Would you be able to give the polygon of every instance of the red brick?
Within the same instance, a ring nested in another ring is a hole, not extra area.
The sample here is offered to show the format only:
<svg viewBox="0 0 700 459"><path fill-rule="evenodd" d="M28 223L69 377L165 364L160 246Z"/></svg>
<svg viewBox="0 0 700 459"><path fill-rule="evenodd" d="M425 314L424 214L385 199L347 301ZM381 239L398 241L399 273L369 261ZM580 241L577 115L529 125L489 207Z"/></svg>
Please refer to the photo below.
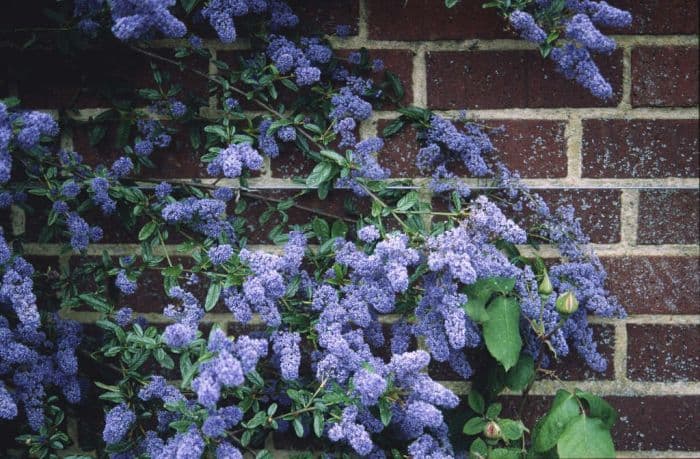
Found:
<svg viewBox="0 0 700 459"><path fill-rule="evenodd" d="M698 47L640 47L632 50L632 106L641 106L669 107L676 106L690 107L698 105Z"/></svg>
<svg viewBox="0 0 700 459"><path fill-rule="evenodd" d="M463 1L453 8L448 9L432 0L367 0L369 37L374 39L397 40L426 40L449 39L482 38L512 38L512 35L504 31L505 21L499 17L496 10L492 9L483 10L481 2L469 1Z"/></svg>
<svg viewBox="0 0 700 459"><path fill-rule="evenodd" d="M291 0L287 2L295 13L299 16L300 22L300 26L305 32L333 34L337 25L350 25L354 34L357 33L359 14L359 0Z"/></svg>
<svg viewBox="0 0 700 459"><path fill-rule="evenodd" d="M405 126L400 132L395 135L385 139L385 146L379 153L378 158L381 165L391 171L391 176L399 178L414 177L420 177L425 175L420 171L416 165L416 159L420 149L420 145L416 137L418 133L417 129L411 126ZM377 124L377 130L380 135L385 127L389 124L390 120L379 120Z"/></svg>
<svg viewBox="0 0 700 459"><path fill-rule="evenodd" d="M85 51L75 56L65 56L54 50L29 49L15 54L12 61L11 75L18 80L18 91L24 106L34 108L67 108L110 107L114 98L129 98L135 100L142 105L146 105L145 101L134 94L136 89L155 86L148 58L123 46L95 51ZM183 86L185 95L203 97L206 93L207 83L203 78L186 71L182 72L172 65L155 62L161 71L170 75L173 83ZM207 70L207 62L200 59L199 61L188 61L203 71ZM172 57L173 51L160 49L153 51L168 57ZM51 75L51 79L47 81L46 75Z"/></svg>
<svg viewBox="0 0 700 459"><path fill-rule="evenodd" d="M0 17L0 30L5 31L13 31L11 36L16 40L19 33L13 30L23 28L45 28L56 27L56 23L46 15L41 13L47 8L57 9L57 3L52 0L6 0L3 4L6 9ZM31 36L31 32L24 32L26 40ZM6 33L1 34L6 36Z"/></svg>
<svg viewBox="0 0 700 459"><path fill-rule="evenodd" d="M565 177L567 173L566 139L565 134L566 123L559 121L535 120L499 120L485 122L489 126L493 127L502 126L506 128L504 134L491 134L491 139L496 150L495 160L503 161L511 170L519 171L522 177L529 178L544 178Z"/></svg>
<svg viewBox="0 0 700 459"><path fill-rule="evenodd" d="M698 34L698 2L694 0L617 0L610 3L617 7L631 12L633 19L631 27L624 29L614 29L614 33L619 34Z"/></svg>
<svg viewBox="0 0 700 459"><path fill-rule="evenodd" d="M649 120L600 119L583 121L583 139L582 160L583 176L589 178L653 178L676 177L698 177L698 120Z"/></svg>
<svg viewBox="0 0 700 459"><path fill-rule="evenodd" d="M197 178L208 177L205 167L201 163L200 158L203 152L201 146L199 151L192 147L189 135L190 129L178 124L170 146L163 149L156 148L150 157L155 165L154 169L144 168L138 176L153 178ZM94 146L90 146L89 137L92 125L77 124L73 128L73 142L74 150L84 156L86 163L92 165L103 164L110 166L114 160L123 155L123 149L114 147L117 143L117 123L104 123L108 130L102 141ZM138 133L135 125L131 128L130 145L133 145L134 140Z"/></svg>
<svg viewBox="0 0 700 459"><path fill-rule="evenodd" d="M430 52L427 57L428 89L428 106L438 109L459 109L466 108L485 109L526 107L533 108L615 106L620 102L622 82L622 54L618 50L610 56L598 56L597 61L603 74L611 83L615 91L613 98L607 101L596 98L575 82L568 80L556 71L554 64L549 60L544 60L536 51L488 51L466 52Z"/></svg>
<svg viewBox="0 0 700 459"><path fill-rule="evenodd" d="M680 326L627 324L628 342L627 377L632 380L645 381L700 381L700 327L693 325Z"/></svg>
<svg viewBox="0 0 700 459"><path fill-rule="evenodd" d="M314 160L305 156L303 152L294 145L280 143L280 155L271 160L271 169L272 177L277 178L283 178L306 177L312 171L316 164Z"/></svg>
<svg viewBox="0 0 700 459"><path fill-rule="evenodd" d="M491 120L482 122L490 128L502 127L506 130L502 133L495 133L490 136L495 149L491 159L504 162L510 169L519 171L524 178L542 178L565 177L567 173L565 123L560 121L536 120L513 120ZM420 146L416 138L417 131L411 126L405 128L398 134L386 139L385 147L380 154L380 161L382 165L391 169L394 177L418 177L423 176L415 165ZM379 120L377 128L380 134L390 120ZM465 168L455 167L453 172L467 176Z"/></svg>
<svg viewBox="0 0 700 459"><path fill-rule="evenodd" d="M696 301L700 295L700 260L696 257L678 257L657 256L653 257L619 257L601 258L608 273L607 287L617 296L629 314L700 314L700 304Z"/></svg>
<svg viewBox="0 0 700 459"><path fill-rule="evenodd" d="M638 244L696 244L700 241L699 232L699 217L698 212L700 195L698 191L692 190L647 190L640 193L638 228Z"/></svg>

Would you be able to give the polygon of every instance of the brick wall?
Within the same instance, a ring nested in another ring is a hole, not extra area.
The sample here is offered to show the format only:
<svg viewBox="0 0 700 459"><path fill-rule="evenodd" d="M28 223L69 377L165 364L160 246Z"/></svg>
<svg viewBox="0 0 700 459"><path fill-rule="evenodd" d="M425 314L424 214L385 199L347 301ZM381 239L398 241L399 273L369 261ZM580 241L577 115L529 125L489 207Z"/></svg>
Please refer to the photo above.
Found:
<svg viewBox="0 0 700 459"><path fill-rule="evenodd" d="M520 170L529 185L540 189L551 203L574 202L609 273L609 285L627 307L630 317L620 321L596 320L603 348L612 362L604 375L593 375L575 361L560 369L567 383L606 396L622 415L613 435L622 457L700 457L700 294L698 210L698 4L691 0L616 0L611 3L631 10L635 18L633 28L616 37L620 50L597 61L615 88L613 100L600 102L554 72L551 64L540 59L536 50L504 31L502 21L491 11L483 11L478 0L464 0L453 10L443 10L441 0L296 0L296 6L307 29L331 31L336 23L355 24L353 37L333 42L340 48L368 47L407 83L405 103L427 107L453 117L466 107L472 116L491 126L505 125L508 133L494 140L501 156L511 167ZM116 156L115 149L90 149L85 130L77 122L98 114L105 105L97 87L107 74L134 82L148 81L148 68L144 60L123 50L87 54L76 68L46 51L17 54L5 49L0 70L0 92L18 95L31 107L53 110L77 106L77 110L60 112L69 128L61 142L86 154L91 163ZM282 197L286 192L273 189L294 187L289 178L308 169L293 152L272 161L261 176L251 182L263 192ZM157 160L159 177L177 178L204 176L186 139ZM389 139L382 161L393 167L396 176L418 178L412 160L417 151L410 131ZM28 243L26 253L42 266L71 263L70 255L59 255L59 246ZM15 231L34 241L42 223L15 209L10 223ZM108 230L106 241L115 256L135 251L134 235ZM543 379L535 384L532 416L541 412L559 384ZM135 307L145 313L159 312L162 301L144 281ZM361 128L365 134L376 134L393 117L392 111L379 111ZM342 209L342 196L334 195L324 203L308 197L308 207ZM208 43L220 58L228 58L245 43L228 46ZM214 312L207 319L233 327L230 315ZM95 313L79 312L72 315L85 323L95 319ZM189 90L204 95L204 86L186 80ZM448 382L457 392L467 393L467 383ZM310 214L299 211L290 220L304 222ZM97 256L105 246L94 245L89 250ZM91 69L77 79L74 68ZM165 41L157 46L168 47L174 43Z"/></svg>

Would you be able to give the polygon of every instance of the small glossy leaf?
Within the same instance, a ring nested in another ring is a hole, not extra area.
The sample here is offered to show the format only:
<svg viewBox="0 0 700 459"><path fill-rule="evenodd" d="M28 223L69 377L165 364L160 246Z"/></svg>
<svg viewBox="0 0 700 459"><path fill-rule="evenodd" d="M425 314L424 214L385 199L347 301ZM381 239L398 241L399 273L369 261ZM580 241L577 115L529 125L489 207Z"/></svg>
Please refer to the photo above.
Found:
<svg viewBox="0 0 700 459"><path fill-rule="evenodd" d="M156 222L152 221L150 221L143 226L139 232L138 237L139 241L143 241L149 238L156 230L158 226Z"/></svg>
<svg viewBox="0 0 700 459"><path fill-rule="evenodd" d="M483 418L475 417L468 420L464 425L463 429L463 433L467 435L476 435L481 433L486 425L486 422Z"/></svg>
<svg viewBox="0 0 700 459"><path fill-rule="evenodd" d="M205 302L205 310L209 311L214 308L219 299L222 289L222 285L217 282L212 282L208 290Z"/></svg>
<svg viewBox="0 0 700 459"><path fill-rule="evenodd" d="M483 398L480 393L475 390L471 390L468 395L468 403L470 408L476 413L483 414L485 409L485 403Z"/></svg>

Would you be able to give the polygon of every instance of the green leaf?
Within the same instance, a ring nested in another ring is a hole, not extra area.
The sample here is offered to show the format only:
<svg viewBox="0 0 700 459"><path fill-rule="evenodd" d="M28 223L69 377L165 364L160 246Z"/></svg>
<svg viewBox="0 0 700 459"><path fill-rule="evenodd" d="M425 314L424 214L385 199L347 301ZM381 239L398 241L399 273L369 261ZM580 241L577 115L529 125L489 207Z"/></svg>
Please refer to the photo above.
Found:
<svg viewBox="0 0 700 459"><path fill-rule="evenodd" d="M99 312L108 312L112 310L111 306L102 299L94 295L90 294L80 294L79 297L81 300L90 306L95 310Z"/></svg>
<svg viewBox="0 0 700 459"><path fill-rule="evenodd" d="M160 348L156 350L154 355L158 363L163 367L167 369L174 369L174 362L172 358L166 353L164 349Z"/></svg>
<svg viewBox="0 0 700 459"><path fill-rule="evenodd" d="M318 438L322 437L325 421L321 412L319 411L314 411L313 422L313 427L314 433Z"/></svg>
<svg viewBox="0 0 700 459"><path fill-rule="evenodd" d="M478 455L483 458L487 457L488 452L488 448L485 442L480 438L478 438L471 443L469 450L471 454Z"/></svg>
<svg viewBox="0 0 700 459"><path fill-rule="evenodd" d="M303 437L304 433L304 429L301 421L298 417L294 419L292 423L296 434L299 438Z"/></svg>
<svg viewBox="0 0 700 459"><path fill-rule="evenodd" d="M509 419L502 419L498 421L501 428L503 437L511 441L520 439L526 430L526 429L522 422Z"/></svg>
<svg viewBox="0 0 700 459"><path fill-rule="evenodd" d="M90 130L88 135L89 145L93 147L100 143L104 138L107 132L107 128L103 125L96 125Z"/></svg>
<svg viewBox="0 0 700 459"><path fill-rule="evenodd" d="M506 373L505 382L509 389L516 391L521 391L533 381L535 376L534 361L530 355L525 354L521 354L517 364Z"/></svg>
<svg viewBox="0 0 700 459"><path fill-rule="evenodd" d="M322 162L316 165L306 180L306 185L309 187L316 187L318 186L332 177L334 169L331 163L326 162Z"/></svg>
<svg viewBox="0 0 700 459"><path fill-rule="evenodd" d="M489 320L489 316L486 310L486 302L482 298L474 297L467 297L469 298L467 302L464 306L464 308L470 318L474 321L481 324Z"/></svg>
<svg viewBox="0 0 700 459"><path fill-rule="evenodd" d="M330 229L328 223L323 219L319 218L315 218L312 222L312 228L319 241L323 241L327 240L330 236Z"/></svg>
<svg viewBox="0 0 700 459"><path fill-rule="evenodd" d="M556 445L559 438L569 422L580 414L580 408L573 394L563 390L559 390L556 395L549 413L544 417L538 428L537 434L533 442L535 452L544 452L552 448Z"/></svg>
<svg viewBox="0 0 700 459"><path fill-rule="evenodd" d="M445 5L447 8L451 8L455 6L459 1L460 0L445 0Z"/></svg>
<svg viewBox="0 0 700 459"><path fill-rule="evenodd" d="M589 410L588 412L590 417L597 418L601 420L606 428L611 429L617 420L617 412L611 405L601 398L588 392L582 391L577 389L574 394L579 398L584 400Z"/></svg>
<svg viewBox="0 0 700 459"><path fill-rule="evenodd" d="M407 211L417 204L419 200L419 194L415 191L411 191L399 200L396 206L396 210L402 212Z"/></svg>
<svg viewBox="0 0 700 459"><path fill-rule="evenodd" d="M483 414L485 409L485 402L483 398L480 393L472 389L468 394L468 404L471 409L476 413Z"/></svg>
<svg viewBox="0 0 700 459"><path fill-rule="evenodd" d="M320 154L325 157L335 162L340 166L345 165L347 161L346 161L345 157L344 157L336 152L331 150L321 150Z"/></svg>
<svg viewBox="0 0 700 459"><path fill-rule="evenodd" d="M222 289L222 285L217 282L212 282L209 287L206 298L204 307L205 311L209 311L214 308L219 299Z"/></svg>
<svg viewBox="0 0 700 459"><path fill-rule="evenodd" d="M340 220L334 220L331 230L331 238L343 237L347 234L348 228L344 221Z"/></svg>
<svg viewBox="0 0 700 459"><path fill-rule="evenodd" d="M379 399L379 405L380 419L384 426L388 426L390 422L392 417L392 413L390 403L384 398Z"/></svg>
<svg viewBox="0 0 700 459"><path fill-rule="evenodd" d="M513 367L517 363L522 345L519 328L520 314L520 309L515 299L506 297L496 297L489 305L487 309L489 320L483 324L483 333L486 346L493 357L502 364L506 371Z"/></svg>
<svg viewBox="0 0 700 459"><path fill-rule="evenodd" d="M489 405L487 409L485 414L488 419L496 419L501 412L502 411L502 407L501 403L494 403L490 405Z"/></svg>
<svg viewBox="0 0 700 459"><path fill-rule="evenodd" d="M488 456L488 459L519 459L522 457L520 449L510 448L497 448L492 450L491 450Z"/></svg>
<svg viewBox="0 0 700 459"><path fill-rule="evenodd" d="M382 136L386 138L386 137L390 137L394 135L400 131L403 127L405 123L401 118L398 118L393 120L385 126L382 132Z"/></svg>
<svg viewBox="0 0 700 459"><path fill-rule="evenodd" d="M486 310L486 305L493 294L498 293L505 295L509 293L514 288L515 280L510 278L500 277L481 279L465 288L468 298L468 302L463 306L470 318L478 323L484 323L490 318Z"/></svg>
<svg viewBox="0 0 700 459"><path fill-rule="evenodd" d="M138 241L143 241L147 239L155 232L158 227L157 223L153 221L150 221L143 226L139 232L138 237Z"/></svg>
<svg viewBox="0 0 700 459"><path fill-rule="evenodd" d="M561 435L557 443L557 451L561 459L574 458L578 459L589 458L595 458L599 459L615 457L615 448L609 431L600 419L587 417L584 413L570 421Z"/></svg>
<svg viewBox="0 0 700 459"><path fill-rule="evenodd" d="M486 424L485 420L479 417L475 417L470 419L464 424L463 429L463 433L467 435L475 435L480 434L483 430Z"/></svg>

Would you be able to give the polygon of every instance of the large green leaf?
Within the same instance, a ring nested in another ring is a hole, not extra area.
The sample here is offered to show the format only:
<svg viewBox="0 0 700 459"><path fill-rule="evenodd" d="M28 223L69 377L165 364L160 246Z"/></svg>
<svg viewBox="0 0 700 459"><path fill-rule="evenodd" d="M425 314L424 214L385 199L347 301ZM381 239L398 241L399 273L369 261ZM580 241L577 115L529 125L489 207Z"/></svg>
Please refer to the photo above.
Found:
<svg viewBox="0 0 700 459"><path fill-rule="evenodd" d="M512 390L517 391L521 391L531 383L535 376L534 361L532 357L526 354L521 354L521 355L516 365L507 372L505 379L506 385Z"/></svg>
<svg viewBox="0 0 700 459"><path fill-rule="evenodd" d="M535 452L544 452L554 447L569 422L580 414L580 407L574 395L564 390L559 390L556 395L551 409L538 426L534 440L534 448Z"/></svg>
<svg viewBox="0 0 700 459"><path fill-rule="evenodd" d="M493 299L487 308L489 319L483 325L483 333L486 346L492 356L508 370L516 364L518 360L522 346L522 342L519 329L520 311L519 306L514 298L500 296Z"/></svg>
<svg viewBox="0 0 700 459"><path fill-rule="evenodd" d="M585 414L581 414L569 423L561 435L557 443L557 449L560 459L574 458L577 459L594 458L598 459L611 458L615 458L615 448L609 431L600 419L587 417Z"/></svg>
<svg viewBox="0 0 700 459"><path fill-rule="evenodd" d="M607 429L611 429L617 420L617 413L615 409L603 399L591 393L578 390L576 390L575 395L579 398L585 401L588 406L590 416L601 420Z"/></svg>
<svg viewBox="0 0 700 459"><path fill-rule="evenodd" d="M493 294L498 293L505 295L511 292L515 284L515 280L510 278L500 277L492 277L494 278L481 279L465 288L467 294L468 300L464 306L465 310L471 319L478 323L485 323L489 318L485 308L490 299Z"/></svg>

